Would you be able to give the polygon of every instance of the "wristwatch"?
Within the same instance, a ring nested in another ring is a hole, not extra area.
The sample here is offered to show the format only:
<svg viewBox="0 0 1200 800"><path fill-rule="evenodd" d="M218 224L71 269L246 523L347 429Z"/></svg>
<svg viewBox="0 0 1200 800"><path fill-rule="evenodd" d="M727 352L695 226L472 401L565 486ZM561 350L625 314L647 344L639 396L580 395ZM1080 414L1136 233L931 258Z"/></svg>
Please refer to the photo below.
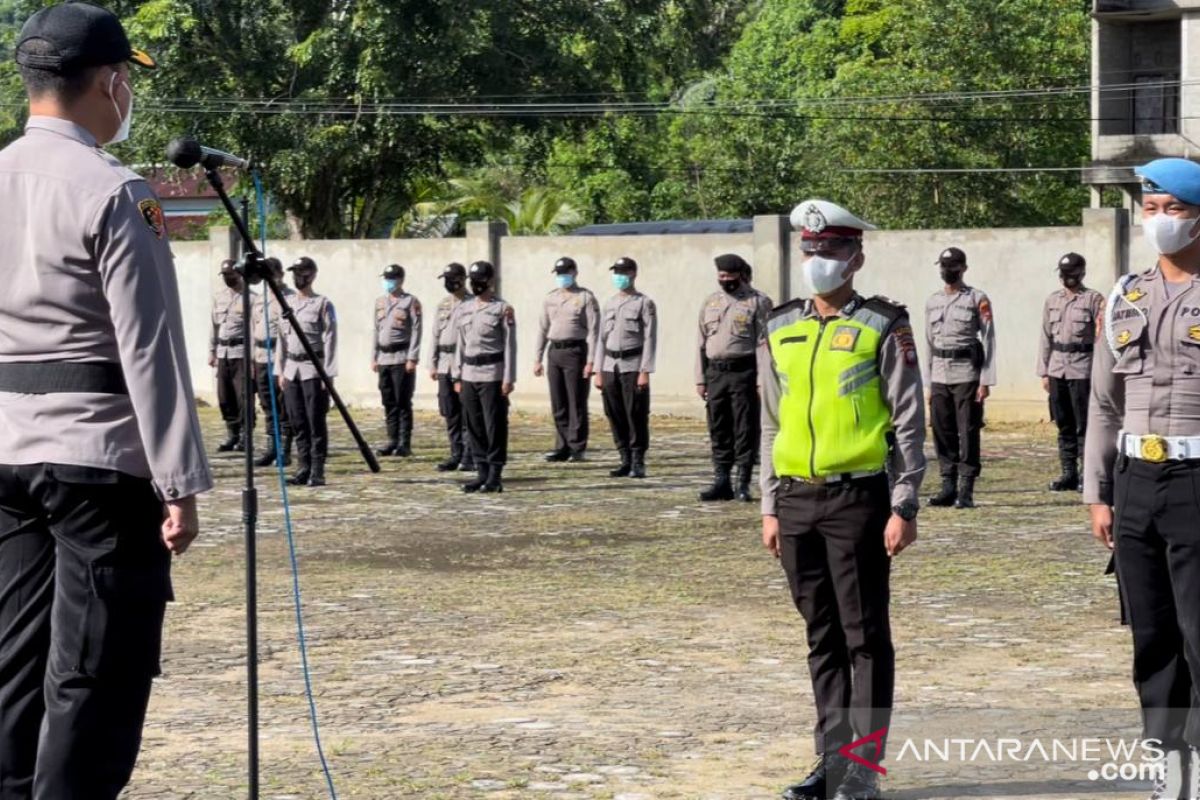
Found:
<svg viewBox="0 0 1200 800"><path fill-rule="evenodd" d="M901 518L906 521L911 521L916 518L919 508L918 504L911 502L905 502L892 507L892 512Z"/></svg>

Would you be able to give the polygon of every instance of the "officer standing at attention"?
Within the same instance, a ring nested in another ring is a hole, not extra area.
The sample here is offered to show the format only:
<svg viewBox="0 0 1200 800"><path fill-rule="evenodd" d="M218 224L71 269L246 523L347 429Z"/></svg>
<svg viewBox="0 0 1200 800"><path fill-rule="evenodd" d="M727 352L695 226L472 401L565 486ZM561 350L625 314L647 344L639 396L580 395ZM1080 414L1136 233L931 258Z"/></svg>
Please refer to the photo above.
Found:
<svg viewBox="0 0 1200 800"><path fill-rule="evenodd" d="M1135 171L1143 179L1142 214L1144 235L1160 254L1157 264L1147 271L1122 278L1108 299L1092 371L1092 391L1085 447L1084 502L1089 504L1093 535L1111 551L1115 544L1116 567L1125 611L1133 637L1133 677L1143 712L1144 737L1159 740L1166 754L1168 776L1177 781L1191 767L1193 782L1200 773L1195 747L1200 746L1200 527L1197 523L1197 488L1200 484L1200 166L1183 158L1157 159ZM1167 793L1160 785L1153 797L1193 797L1192 793Z"/></svg>
<svg viewBox="0 0 1200 800"><path fill-rule="evenodd" d="M863 266L862 233L875 227L828 201L810 199L792 211L792 228L802 231L803 270L814 297L785 303L770 314L766 341L760 347L763 401L762 450L763 544L783 564L794 602L807 624L808 661L817 709L815 744L820 760L808 778L784 791L785 800L834 797L838 800L863 800L878 797L877 773L838 754L839 748L889 726L894 689L894 656L889 617L889 560L917 539L918 490L925 470L923 390L913 333L904 307L878 297L866 299L854 292L853 277ZM877 742L881 761L885 740Z"/></svg>
<svg viewBox="0 0 1200 800"><path fill-rule="evenodd" d="M649 443L650 375L655 369L657 337L657 317L655 302L635 288L638 265L632 258L621 257L610 268L613 284L617 291L604 306L601 331L592 361L596 367L595 386L602 391L603 404L621 460L618 467L610 471L610 477L646 478L645 456Z"/></svg>
<svg viewBox="0 0 1200 800"><path fill-rule="evenodd" d="M243 327L243 280L232 260L224 260L219 271L225 286L217 290L213 300L212 323L208 366L216 368L218 404L228 432L227 439L218 446L218 452L243 451L244 445L242 426L245 403L245 371L247 367ZM246 431L245 435L248 439L252 432Z"/></svg>
<svg viewBox="0 0 1200 800"><path fill-rule="evenodd" d="M458 308L454 317L457 341L452 368L456 391L460 394L470 446L477 468L477 478L463 486L463 492L499 493L503 491L502 472L507 459L509 409L509 397L515 385L517 357L515 316L513 308L494 294L495 268L489 261L477 261L471 265L469 272L470 289L475 298L466 301Z"/></svg>
<svg viewBox="0 0 1200 800"><path fill-rule="evenodd" d="M103 149L128 137L134 96L129 63L152 68L152 58L132 48L118 19L107 10L85 3L63 3L40 10L27 20L18 36L15 57L31 105L24 135L0 152L0 237L5 249L0 268L0 496L0 796L13 800L72 798L116 800L134 769L153 677L158 674L164 613L171 596L170 558L185 551L198 533L195 496L213 487L190 382L178 285L161 205L145 181Z"/></svg>
<svg viewBox="0 0 1200 800"><path fill-rule="evenodd" d="M449 264L439 277L443 280L447 295L439 304L434 324L433 339L435 346L431 347L429 365L431 379L438 383L439 414L445 419L450 448L449 458L437 465L437 471L446 472L457 470L472 471L476 468L471 456L463 423L461 399L451 375L451 369L454 355L457 349L457 331L453 320L458 309L468 297L466 289L466 268L457 262Z"/></svg>
<svg viewBox="0 0 1200 800"><path fill-rule="evenodd" d="M737 498L751 503L750 483L754 464L757 460L760 431L760 407L756 353L758 345L765 337L767 317L773 305L771 299L749 285L750 265L736 254L723 254L715 259L720 290L707 298L699 316L696 373L697 393L705 401L714 467L714 484L698 495L701 501L733 500L735 495L731 479L733 465L738 466Z"/></svg>
<svg viewBox="0 0 1200 800"><path fill-rule="evenodd" d="M293 436L286 412L286 405L282 392L275 392L275 402L272 406L272 376L277 386L282 375L284 363L284 343L282 337L285 324L280 305L273 296L268 300L264 300L271 289L264 284L253 299L254 374L256 391L266 424L265 433L266 444L263 455L255 461L256 466L262 467L275 465L277 457L274 426L271 421L273 411L278 414L283 447L283 466L290 466ZM296 292L282 282L285 274L279 258L268 257L266 261L272 275L290 304ZM270 307L270 332L273 363L272 372L268 373L267 342L267 321L264 306Z"/></svg>
<svg viewBox="0 0 1200 800"><path fill-rule="evenodd" d="M546 373L556 431L555 449L544 457L548 462L583 461L589 437L588 399L596 341L599 335L599 305L593 293L577 284L578 269L574 260L563 256L553 266L557 288L549 294L544 302L536 346L535 377ZM549 345L548 367L544 369L542 359Z"/></svg>
<svg viewBox="0 0 1200 800"><path fill-rule="evenodd" d="M389 440L387 446L377 450L378 455L407 457L411 455L411 439L413 427L413 396L420 350L422 326L422 305L416 297L403 290L405 272L402 266L394 264L387 267L382 275L384 295L375 301L375 341L371 365L378 375Z"/></svg>
<svg viewBox="0 0 1200 800"><path fill-rule="evenodd" d="M1083 450L1091 388L1090 377L1097 330L1104 306L1104 295L1083 285L1086 268L1086 260L1078 253L1068 253L1059 260L1058 269L1063 288L1051 294L1044 305L1042 335L1039 342L1038 373L1049 396L1051 413L1058 429L1058 445L1062 475L1049 485L1050 491L1076 491L1081 487L1078 465Z"/></svg>
<svg viewBox="0 0 1200 800"><path fill-rule="evenodd" d="M930 414L942 480L941 490L928 501L933 506L954 506L961 509L974 507L973 494L975 482L981 470L981 437L984 403L996 381L995 364L995 333L992 306L986 294L963 283L963 275L968 268L966 256L960 248L952 247L944 250L937 261L945 287L926 302L927 338L930 354L927 376L931 384Z"/></svg>
<svg viewBox="0 0 1200 800"><path fill-rule="evenodd" d="M325 486L325 464L328 452L327 414L330 406L329 394L294 331L288 325L283 376L283 386L299 460L299 470L288 480L291 485ZM337 321L334 306L327 298L314 292L313 285L318 269L312 258L302 257L287 269L292 272L297 295L292 304L296 320L319 358L323 359L324 368L331 379L337 376Z"/></svg>

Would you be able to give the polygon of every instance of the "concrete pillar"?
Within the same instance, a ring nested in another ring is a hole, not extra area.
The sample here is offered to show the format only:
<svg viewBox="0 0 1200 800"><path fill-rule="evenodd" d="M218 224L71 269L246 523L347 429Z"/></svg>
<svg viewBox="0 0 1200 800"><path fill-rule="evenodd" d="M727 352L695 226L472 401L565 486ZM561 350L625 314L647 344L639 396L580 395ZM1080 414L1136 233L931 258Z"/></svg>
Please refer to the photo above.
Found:
<svg viewBox="0 0 1200 800"><path fill-rule="evenodd" d="M752 261L755 287L769 296L778 305L786 301L789 295L788 276L790 256L790 217L775 215L754 216L753 223L753 254Z"/></svg>
<svg viewBox="0 0 1200 800"><path fill-rule="evenodd" d="M501 285L503 275L502 258L502 240L508 233L507 222L490 220L467 222L466 229L468 268L475 261L484 260L492 263L496 270L496 294L502 294Z"/></svg>
<svg viewBox="0 0 1200 800"><path fill-rule="evenodd" d="M1089 186L1090 208L1095 209L1103 208L1103 186L1092 184Z"/></svg>
<svg viewBox="0 0 1200 800"><path fill-rule="evenodd" d="M1082 254L1087 259L1089 282L1095 286L1109 286L1128 271L1129 257L1129 212L1123 208L1083 209L1081 223L1084 246Z"/></svg>

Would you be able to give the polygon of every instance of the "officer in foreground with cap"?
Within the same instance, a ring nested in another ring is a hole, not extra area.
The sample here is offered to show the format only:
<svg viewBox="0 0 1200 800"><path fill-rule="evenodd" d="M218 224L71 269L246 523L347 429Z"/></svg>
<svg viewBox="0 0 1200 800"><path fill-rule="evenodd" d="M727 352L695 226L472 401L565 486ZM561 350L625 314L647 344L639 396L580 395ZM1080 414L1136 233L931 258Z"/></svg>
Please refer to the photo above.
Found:
<svg viewBox="0 0 1200 800"><path fill-rule="evenodd" d="M245 404L249 401L245 396L245 372L247 365L243 326L244 320L242 290L244 285L242 276L236 269L233 261L227 259L221 263L220 275L224 285L215 292L212 305L212 329L209 352L209 366L216 369L218 405L228 433L227 439L218 446L218 452L244 451L243 426ZM252 431L245 431L244 435L248 439Z"/></svg>
<svg viewBox="0 0 1200 800"><path fill-rule="evenodd" d="M299 462L298 469L289 480L290 485L316 487L325 485L325 465L328 453L327 415L330 405L329 393L294 330L289 325L284 343L283 387ZM337 376L337 320L334 306L328 298L314 292L313 284L319 268L312 258L302 257L287 269L292 273L297 295L292 303L296 321L315 351L330 379Z"/></svg>
<svg viewBox="0 0 1200 800"><path fill-rule="evenodd" d="M115 800L133 773L153 677L158 674L165 607L171 598L170 557L185 552L199 530L194 496L212 487L189 372L177 281L162 208L147 183L104 150L129 134L133 97L130 64L153 67L151 57L132 49L118 18L96 5L65 3L40 10L25 23L16 42L16 62L31 104L24 135L0 152L0 238L6 251L0 270L0 554L0 796L13 800L72 798Z"/></svg>
<svg viewBox="0 0 1200 800"><path fill-rule="evenodd" d="M1048 485L1051 491L1076 491L1081 487L1078 465L1083 449L1091 388L1090 377L1097 332L1104 308L1104 295L1083 285L1086 268L1086 260L1078 253L1068 253L1059 259L1058 269L1063 288L1051 294L1044 304L1042 335L1039 341L1038 373L1049 396L1051 416L1058 428L1058 445L1062 475Z"/></svg>
<svg viewBox="0 0 1200 800"><path fill-rule="evenodd" d="M593 358L596 367L595 386L602 391L603 404L620 457L620 465L609 472L610 477L631 477L639 479L646 477L645 458L649 443L650 375L655 369L657 341L657 316L655 302L635 288L638 266L632 258L621 257L610 267L614 288L618 291L606 302L602 316L602 326Z"/></svg>
<svg viewBox="0 0 1200 800"><path fill-rule="evenodd" d="M992 306L986 293L965 284L962 277L968 268L966 255L959 248L951 247L942 252L937 261L945 287L929 298L926 304L926 330L930 356L926 377L930 385L930 414L942 480L941 490L929 500L930 505L972 509L974 485L981 470L981 437L984 403L996 381L995 364L995 332Z"/></svg>
<svg viewBox="0 0 1200 800"><path fill-rule="evenodd" d="M565 256L556 262L553 269L557 286L545 299L537 338L534 375L547 377L556 433L555 449L544 457L549 462L583 462L589 439L588 397L593 368L593 358L599 331L599 305L593 293L577 284L578 269L574 260ZM543 367L542 360L548 345L548 367Z"/></svg>
<svg viewBox="0 0 1200 800"><path fill-rule="evenodd" d="M286 410L286 403L281 392L274 392L284 369L284 349L285 323L280 305L273 296L267 299L270 289L264 284L253 299L254 374L256 390L265 421L265 447L263 453L255 462L256 467L273 466L277 460L275 432L271 413L278 413L283 452L282 456L283 466L290 466L293 436ZM276 283L291 305L296 292L283 283L284 271L281 261L274 257L268 257L265 261ZM269 326L272 363L272 370L268 372L268 352L267 347L268 329L267 308L269 308ZM272 392L276 397L272 403Z"/></svg>
<svg viewBox="0 0 1200 800"><path fill-rule="evenodd" d="M865 299L854 290L854 276L864 265L863 232L875 228L832 202L809 199L792 212L792 227L802 233L803 273L814 296L785 303L770 314L766 341L759 348L763 409L762 440L763 545L783 564L795 605L806 620L810 671L817 711L814 748L821 758L809 776L783 793L786 800L834 797L838 800L878 798L877 773L838 754L841 747L888 727L893 703L894 656L889 617L889 560L915 541L917 535L918 489L925 470L923 389L913 333L904 307L878 297ZM878 739L878 760L882 759L885 739Z"/></svg>
<svg viewBox="0 0 1200 800"><path fill-rule="evenodd" d="M760 407L756 354L759 343L765 338L767 317L773 305L771 299L750 285L750 265L736 253L716 256L717 281L721 289L706 299L699 316L695 371L697 392L705 402L714 468L714 483L698 495L701 501L729 501L735 496L731 475L734 466L738 466L737 498L746 502L752 502L750 486L754 464L757 460L760 431Z"/></svg>
<svg viewBox="0 0 1200 800"><path fill-rule="evenodd" d="M454 317L457 340L451 369L462 403L466 427L477 469L477 478L462 487L464 492L498 493L503 491L502 474L507 458L510 395L516 380L516 328L514 308L495 295L496 270L489 261L476 261L468 271L472 299L463 302Z"/></svg>
<svg viewBox="0 0 1200 800"><path fill-rule="evenodd" d="M461 399L451 375L452 362L457 349L457 330L454 323L454 317L464 301L469 298L465 287L467 274L466 268L461 264L455 262L449 264L440 276L447 294L438 305L432 338L434 346L430 348L429 366L431 379L438 383L438 396L439 412L445 421L450 447L449 457L437 465L437 471L446 472L457 470L474 471L475 467L463 423Z"/></svg>
<svg viewBox="0 0 1200 800"><path fill-rule="evenodd" d="M376 300L374 309L375 331L371 367L378 375L388 434L388 444L376 451L379 456L411 456L411 441L413 426L413 396L420 350L422 327L422 305L416 297L404 291L405 268L393 263L382 272L382 284L385 294Z"/></svg>
<svg viewBox="0 0 1200 800"><path fill-rule="evenodd" d="M1093 534L1108 550L1115 547L1117 574L1133 639L1133 677L1143 711L1144 737L1162 742L1172 783L1186 779L1190 761L1192 777L1200 777L1200 764L1194 748L1200 745L1200 530L1196 491L1200 484L1200 164L1174 158L1155 160L1135 171L1143 180L1142 215L1144 235L1160 254L1156 265L1142 273L1123 277L1107 300L1102 329L1104 340L1095 351L1085 453L1084 502L1089 504ZM1159 786L1153 797L1193 797Z"/></svg>

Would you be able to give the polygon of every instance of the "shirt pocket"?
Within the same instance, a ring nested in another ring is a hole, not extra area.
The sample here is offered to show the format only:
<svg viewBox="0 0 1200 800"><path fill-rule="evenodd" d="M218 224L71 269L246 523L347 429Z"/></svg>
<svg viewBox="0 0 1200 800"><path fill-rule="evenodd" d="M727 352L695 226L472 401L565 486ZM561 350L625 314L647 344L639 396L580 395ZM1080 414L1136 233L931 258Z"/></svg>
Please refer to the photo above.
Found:
<svg viewBox="0 0 1200 800"><path fill-rule="evenodd" d="M640 313L640 309L635 308L622 312L620 320L622 330L627 333L636 334L640 334L642 330L642 322Z"/></svg>
<svg viewBox="0 0 1200 800"><path fill-rule="evenodd" d="M1112 371L1116 374L1141 374L1144 369L1144 350L1142 342L1146 325L1140 318L1134 318L1123 323L1115 325L1113 331L1114 343L1117 349L1116 360Z"/></svg>
<svg viewBox="0 0 1200 800"><path fill-rule="evenodd" d="M1178 335L1179 370L1184 374L1189 375L1200 374L1200 321L1182 325Z"/></svg>
<svg viewBox="0 0 1200 800"><path fill-rule="evenodd" d="M722 310L718 307L706 307L703 315L702 324L704 332L706 336L713 336L718 332L721 321Z"/></svg>
<svg viewBox="0 0 1200 800"><path fill-rule="evenodd" d="M603 330L606 335L611 333L616 328L616 314L614 310L610 309L604 311L603 324Z"/></svg>
<svg viewBox="0 0 1200 800"><path fill-rule="evenodd" d="M1091 332L1094 331L1095 319L1090 309L1083 308L1070 310L1067 315L1068 332L1073 339L1087 341L1091 339Z"/></svg>

